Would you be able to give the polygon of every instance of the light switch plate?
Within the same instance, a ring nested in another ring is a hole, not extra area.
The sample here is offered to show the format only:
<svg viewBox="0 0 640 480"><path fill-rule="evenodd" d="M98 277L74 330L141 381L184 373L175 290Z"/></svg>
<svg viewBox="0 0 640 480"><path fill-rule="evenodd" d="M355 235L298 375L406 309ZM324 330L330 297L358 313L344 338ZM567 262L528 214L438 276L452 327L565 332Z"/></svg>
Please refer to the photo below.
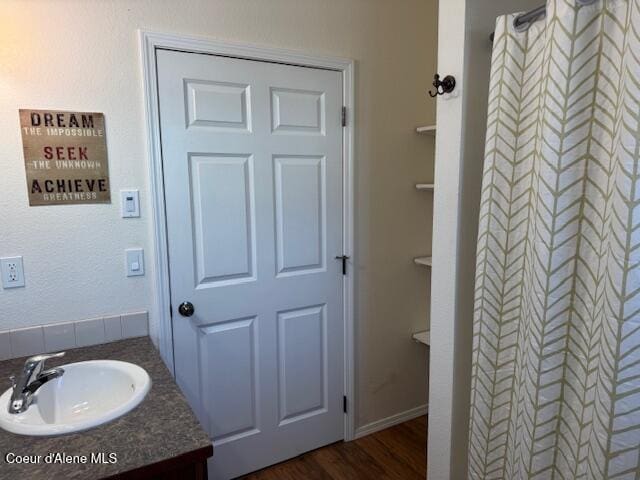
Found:
<svg viewBox="0 0 640 480"><path fill-rule="evenodd" d="M136 276L140 276L144 275L144 256L143 249L139 248L134 249L129 249L125 250L126 256L126 277Z"/></svg>
<svg viewBox="0 0 640 480"><path fill-rule="evenodd" d="M20 287L24 287L25 283L22 256L17 256L15 257L10 257L0 258L0 269L1 271L3 288L6 289Z"/></svg>
<svg viewBox="0 0 640 480"><path fill-rule="evenodd" d="M122 218L135 218L140 217L139 192L138 190L121 190L121 212Z"/></svg>

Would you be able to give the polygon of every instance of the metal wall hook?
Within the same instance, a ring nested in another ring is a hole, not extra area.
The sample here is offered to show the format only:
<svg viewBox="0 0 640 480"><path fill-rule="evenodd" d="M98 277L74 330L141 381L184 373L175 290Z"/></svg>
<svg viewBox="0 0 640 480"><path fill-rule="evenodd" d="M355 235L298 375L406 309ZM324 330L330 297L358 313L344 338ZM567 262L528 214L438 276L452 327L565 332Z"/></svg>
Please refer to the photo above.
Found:
<svg viewBox="0 0 640 480"><path fill-rule="evenodd" d="M450 93L454 90L456 83L455 78L450 75L445 76L441 81L439 74L434 74L434 80L432 84L436 90L434 94L430 89L429 94L432 98L446 93Z"/></svg>

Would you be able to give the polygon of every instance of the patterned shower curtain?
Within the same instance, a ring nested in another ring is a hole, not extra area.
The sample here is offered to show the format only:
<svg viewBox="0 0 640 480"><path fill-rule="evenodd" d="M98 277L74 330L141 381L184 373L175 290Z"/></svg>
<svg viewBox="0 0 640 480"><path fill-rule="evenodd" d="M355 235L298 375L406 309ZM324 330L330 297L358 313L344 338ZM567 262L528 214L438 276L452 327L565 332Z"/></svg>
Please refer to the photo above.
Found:
<svg viewBox="0 0 640 480"><path fill-rule="evenodd" d="M546 17L523 31L513 29L514 14L498 18L493 49L486 147L477 256L469 458L470 479L640 479L640 0L600 0L589 6L580 6L576 0L549 0Z"/></svg>

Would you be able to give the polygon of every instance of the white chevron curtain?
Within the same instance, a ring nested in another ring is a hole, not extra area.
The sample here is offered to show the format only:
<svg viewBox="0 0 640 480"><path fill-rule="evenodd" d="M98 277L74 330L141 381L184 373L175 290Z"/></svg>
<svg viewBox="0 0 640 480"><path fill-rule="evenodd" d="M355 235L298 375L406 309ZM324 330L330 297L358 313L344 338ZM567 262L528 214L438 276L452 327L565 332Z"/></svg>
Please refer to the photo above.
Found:
<svg viewBox="0 0 640 480"><path fill-rule="evenodd" d="M584 7L575 0L549 0L546 18L519 32L513 28L514 14L497 19L492 60L487 134L477 258L469 458L470 479L640 479L640 0L600 0Z"/></svg>

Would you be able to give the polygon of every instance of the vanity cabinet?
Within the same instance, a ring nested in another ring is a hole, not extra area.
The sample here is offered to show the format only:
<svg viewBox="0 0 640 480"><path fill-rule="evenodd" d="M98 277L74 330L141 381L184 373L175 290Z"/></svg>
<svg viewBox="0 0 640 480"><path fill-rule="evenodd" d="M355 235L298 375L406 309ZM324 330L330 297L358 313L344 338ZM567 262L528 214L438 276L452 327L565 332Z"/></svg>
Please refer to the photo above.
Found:
<svg viewBox="0 0 640 480"><path fill-rule="evenodd" d="M128 413L112 421L85 431L53 437L17 435L0 429L0 480L20 478L33 480L70 479L143 479L166 480L207 479L207 459L213 455L212 441L204 430L148 337L138 337L110 343L68 350L63 358L47 360L47 369L70 363L92 360L118 360L135 364L145 369L151 379L151 388L140 404ZM46 457L50 453L61 453L66 456L89 457L103 452L105 460L115 456L116 461L100 461L48 463L44 461L25 463L9 462L6 457L8 452L20 456ZM18 372L24 367L25 357L0 361L0 380Z"/></svg>

